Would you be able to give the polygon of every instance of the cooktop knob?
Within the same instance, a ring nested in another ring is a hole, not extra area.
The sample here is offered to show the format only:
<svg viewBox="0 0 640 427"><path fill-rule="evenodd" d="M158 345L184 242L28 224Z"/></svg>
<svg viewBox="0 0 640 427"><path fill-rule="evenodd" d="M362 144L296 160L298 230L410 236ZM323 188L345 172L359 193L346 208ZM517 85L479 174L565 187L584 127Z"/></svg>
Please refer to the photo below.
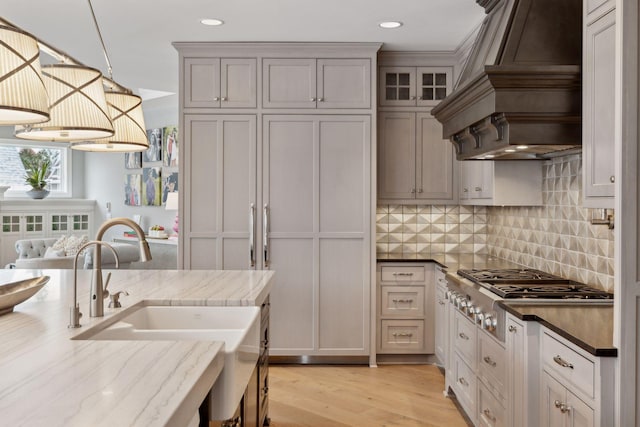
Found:
<svg viewBox="0 0 640 427"><path fill-rule="evenodd" d="M483 328L488 331L492 332L496 330L497 322L497 320L490 314L486 314L484 318Z"/></svg>

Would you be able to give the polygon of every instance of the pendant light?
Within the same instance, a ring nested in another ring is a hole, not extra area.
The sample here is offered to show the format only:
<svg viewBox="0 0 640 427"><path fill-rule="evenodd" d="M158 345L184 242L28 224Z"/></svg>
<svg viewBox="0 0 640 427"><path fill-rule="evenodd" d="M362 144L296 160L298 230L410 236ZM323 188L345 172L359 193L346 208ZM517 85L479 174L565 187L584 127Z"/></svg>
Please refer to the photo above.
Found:
<svg viewBox="0 0 640 427"><path fill-rule="evenodd" d="M41 67L45 84L50 100L50 120L42 124L30 125L16 125L15 136L24 139L40 141L74 141L108 137L114 134L112 122L108 110L103 87L101 72L93 68L78 65L66 64L58 64Z"/></svg>
<svg viewBox="0 0 640 427"><path fill-rule="evenodd" d="M26 123L39 123L49 120L49 101L41 72L38 43L35 38L26 32L14 27L0 24L0 125L10 125Z"/></svg>
<svg viewBox="0 0 640 427"><path fill-rule="evenodd" d="M106 84L113 86L105 94L115 133L107 138L72 143L70 148L85 151L116 152L127 152L146 151L149 146L142 108L142 101L140 97L132 94L130 90L116 84L112 77L112 68L96 17L90 0L88 0L89 6L98 36L101 43L109 74Z"/></svg>
<svg viewBox="0 0 640 427"><path fill-rule="evenodd" d="M148 149L149 145L146 133L142 109L142 102L141 98L130 93L113 91L106 91L105 95L110 114L112 119L115 132L112 137L90 141L74 142L71 143L71 148L84 151L127 152L144 151Z"/></svg>

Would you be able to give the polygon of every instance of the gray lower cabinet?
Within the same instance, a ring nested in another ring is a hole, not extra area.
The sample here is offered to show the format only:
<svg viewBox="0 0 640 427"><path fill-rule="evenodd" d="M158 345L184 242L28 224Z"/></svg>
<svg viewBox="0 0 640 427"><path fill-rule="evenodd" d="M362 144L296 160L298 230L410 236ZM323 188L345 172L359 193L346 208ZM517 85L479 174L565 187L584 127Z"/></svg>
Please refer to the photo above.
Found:
<svg viewBox="0 0 640 427"><path fill-rule="evenodd" d="M268 115L263 119L263 164L262 189L264 216L267 223L264 235L265 267L277 271L277 283L271 295L271 355L368 355L369 335L370 197L370 116L308 116Z"/></svg>
<svg viewBox="0 0 640 427"><path fill-rule="evenodd" d="M433 354L435 350L434 340L435 322L434 297L435 299L434 268L432 263L377 263L378 324L377 329L377 354Z"/></svg>

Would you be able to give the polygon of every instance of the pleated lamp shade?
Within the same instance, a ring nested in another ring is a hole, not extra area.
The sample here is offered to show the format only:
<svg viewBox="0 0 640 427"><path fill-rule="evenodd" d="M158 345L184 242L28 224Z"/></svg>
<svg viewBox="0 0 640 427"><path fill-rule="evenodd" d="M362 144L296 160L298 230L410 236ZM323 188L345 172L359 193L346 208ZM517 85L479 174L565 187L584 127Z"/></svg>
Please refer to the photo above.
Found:
<svg viewBox="0 0 640 427"><path fill-rule="evenodd" d="M58 64L41 67L50 102L50 120L41 124L20 126L16 126L15 134L18 138L41 141L75 141L102 138L112 136L114 131L107 105L100 71L88 67L66 64Z"/></svg>
<svg viewBox="0 0 640 427"><path fill-rule="evenodd" d="M129 152L144 151L148 149L149 145L143 115L141 98L132 94L121 92L113 92L107 91L105 94L109 110L114 126L115 134L111 137L89 141L73 142L70 144L72 149L87 151L116 152Z"/></svg>
<svg viewBox="0 0 640 427"><path fill-rule="evenodd" d="M39 49L36 39L27 33L16 28L0 25L0 125L10 125L32 123L39 123L49 120L49 100L41 72L39 56Z"/></svg>

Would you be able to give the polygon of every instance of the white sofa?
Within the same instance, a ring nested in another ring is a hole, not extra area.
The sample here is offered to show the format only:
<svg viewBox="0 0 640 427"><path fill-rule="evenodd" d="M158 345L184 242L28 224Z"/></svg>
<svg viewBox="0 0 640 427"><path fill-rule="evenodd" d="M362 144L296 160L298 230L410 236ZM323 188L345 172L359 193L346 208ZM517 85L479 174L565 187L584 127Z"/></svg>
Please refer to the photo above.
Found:
<svg viewBox="0 0 640 427"><path fill-rule="evenodd" d="M72 269L74 261L75 255L68 255L56 257L44 257L48 247L52 247L58 238L45 238L43 239L30 239L18 240L15 245L17 256L15 264L15 268L24 269ZM114 248L118 255L120 269L125 269L129 268L131 263L138 261L140 256L138 247L125 243L108 243ZM115 259L112 252L104 246L101 250L102 258L102 267L106 269L115 269ZM83 256L81 255L78 260L79 268L90 269L93 265L93 251L94 247L90 247Z"/></svg>

